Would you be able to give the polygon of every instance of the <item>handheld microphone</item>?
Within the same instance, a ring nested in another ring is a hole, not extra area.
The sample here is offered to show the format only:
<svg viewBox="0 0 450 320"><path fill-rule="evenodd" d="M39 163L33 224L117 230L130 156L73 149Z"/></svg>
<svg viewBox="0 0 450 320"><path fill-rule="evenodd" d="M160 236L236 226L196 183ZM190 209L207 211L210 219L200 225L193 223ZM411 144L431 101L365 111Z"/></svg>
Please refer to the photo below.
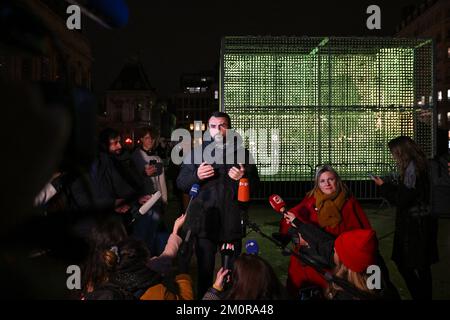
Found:
<svg viewBox="0 0 450 320"><path fill-rule="evenodd" d="M230 243L224 243L221 248L222 264L223 269L227 269L232 270L232 257L233 259L235 249L234 248L234 244Z"/></svg>
<svg viewBox="0 0 450 320"><path fill-rule="evenodd" d="M250 198L250 191L249 182L248 178L242 178L239 180L238 195L238 201L244 203L249 202Z"/></svg>
<svg viewBox="0 0 450 320"><path fill-rule="evenodd" d="M286 204L282 198L278 195L276 194L272 194L269 198L269 202L274 210L279 213L284 214L286 211Z"/></svg>
<svg viewBox="0 0 450 320"><path fill-rule="evenodd" d="M148 211L161 197L161 193L159 190L153 194L150 199L145 202L138 210L141 215L143 215L148 212Z"/></svg>
<svg viewBox="0 0 450 320"><path fill-rule="evenodd" d="M200 187L200 185L198 184L193 184L189 192L190 199L187 207L185 211L186 215L187 214L193 199L197 197L199 193Z"/></svg>
<svg viewBox="0 0 450 320"><path fill-rule="evenodd" d="M250 239L249 241L248 239L245 245L247 255L248 254L258 255L259 253L259 246L256 240Z"/></svg>

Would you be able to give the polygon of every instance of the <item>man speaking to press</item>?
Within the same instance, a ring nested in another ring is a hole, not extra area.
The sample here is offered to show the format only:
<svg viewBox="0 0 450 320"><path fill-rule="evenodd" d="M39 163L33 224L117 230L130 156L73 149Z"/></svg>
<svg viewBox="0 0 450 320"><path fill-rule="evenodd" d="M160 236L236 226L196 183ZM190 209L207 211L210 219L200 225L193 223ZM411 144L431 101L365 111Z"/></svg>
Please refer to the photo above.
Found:
<svg viewBox="0 0 450 320"><path fill-rule="evenodd" d="M202 144L184 158L177 181L177 187L187 194L194 183L200 184L200 192L197 198L193 200L193 207L202 212L195 214L200 217L200 227L196 239L196 254L198 266L198 287L197 293L200 298L212 284L214 275L215 257L218 247L225 243L234 244L235 258L241 254L243 233L241 222L243 209L238 202L238 188L240 179L248 178L250 187L254 190L259 180L257 169L248 150L243 147L241 138L230 131L231 123L229 115L222 112L214 112L208 120L208 131Z"/></svg>

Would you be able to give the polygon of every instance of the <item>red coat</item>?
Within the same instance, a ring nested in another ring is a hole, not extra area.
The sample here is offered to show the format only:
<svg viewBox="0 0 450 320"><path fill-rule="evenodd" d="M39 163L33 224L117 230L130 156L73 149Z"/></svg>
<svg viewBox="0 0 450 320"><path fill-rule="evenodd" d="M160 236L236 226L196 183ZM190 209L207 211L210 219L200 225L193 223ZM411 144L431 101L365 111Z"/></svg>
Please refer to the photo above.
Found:
<svg viewBox="0 0 450 320"><path fill-rule="evenodd" d="M327 288L327 283L320 274L311 267L302 264L297 257L291 256L288 272L287 289L293 296L297 297L300 288L312 285L318 285L323 288ZM371 226L361 206L353 196L350 196L345 203L341 211L342 217L341 223L335 227L325 227L324 230L333 235L337 236L342 233L354 229L371 229ZM312 223L318 225L318 217L315 205L316 199L313 197L305 197L300 204L289 210L291 212L295 214L297 218L306 223ZM280 222L280 232L286 235L290 226L284 218Z"/></svg>

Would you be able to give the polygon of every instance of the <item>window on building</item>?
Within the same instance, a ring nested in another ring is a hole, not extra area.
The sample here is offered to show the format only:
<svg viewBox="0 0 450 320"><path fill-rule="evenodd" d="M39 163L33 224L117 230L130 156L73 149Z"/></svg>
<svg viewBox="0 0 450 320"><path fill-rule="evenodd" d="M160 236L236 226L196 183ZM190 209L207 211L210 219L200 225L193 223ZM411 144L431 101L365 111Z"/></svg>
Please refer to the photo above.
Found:
<svg viewBox="0 0 450 320"><path fill-rule="evenodd" d="M450 48L449 46L447 53L447 56L450 60Z"/></svg>
<svg viewBox="0 0 450 320"><path fill-rule="evenodd" d="M440 112L438 115L438 126L442 126L442 115Z"/></svg>
<svg viewBox="0 0 450 320"><path fill-rule="evenodd" d="M450 89L448 89L447 92L447 99L450 100Z"/></svg>
<svg viewBox="0 0 450 320"><path fill-rule="evenodd" d="M450 123L450 112L447 112L447 122Z"/></svg>
<svg viewBox="0 0 450 320"><path fill-rule="evenodd" d="M442 91L438 91L438 101L442 101Z"/></svg>
<svg viewBox="0 0 450 320"><path fill-rule="evenodd" d="M214 93L214 99L217 100L218 100L219 96L218 94L218 90L215 90Z"/></svg>

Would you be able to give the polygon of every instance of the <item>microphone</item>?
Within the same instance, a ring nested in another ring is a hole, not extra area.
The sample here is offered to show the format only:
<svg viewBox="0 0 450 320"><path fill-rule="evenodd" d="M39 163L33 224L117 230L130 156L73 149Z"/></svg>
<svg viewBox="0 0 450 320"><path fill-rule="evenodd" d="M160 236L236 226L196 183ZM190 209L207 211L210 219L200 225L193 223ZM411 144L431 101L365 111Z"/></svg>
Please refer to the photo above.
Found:
<svg viewBox="0 0 450 320"><path fill-rule="evenodd" d="M185 212L186 214L187 215L193 199L194 199L198 196L200 188L199 184L193 184L189 192L190 199L187 207ZM192 225L187 231L184 239L184 243L187 244L189 242L192 231ZM197 222L198 219L192 219L195 220ZM186 219L188 218L187 216Z"/></svg>
<svg viewBox="0 0 450 320"><path fill-rule="evenodd" d="M238 201L244 203L249 202L250 198L250 191L249 182L248 178L242 178L239 180L238 195Z"/></svg>
<svg viewBox="0 0 450 320"><path fill-rule="evenodd" d="M278 195L276 194L272 194L269 198L269 202L274 210L279 213L284 214L286 211L286 204L282 198Z"/></svg>
<svg viewBox="0 0 450 320"><path fill-rule="evenodd" d="M185 211L186 215L187 214L193 199L197 197L199 193L200 187L200 185L198 184L193 184L189 192L190 199L187 207Z"/></svg>
<svg viewBox="0 0 450 320"><path fill-rule="evenodd" d="M141 215L143 215L147 213L149 209L153 207L153 206L161 197L161 193L159 190L153 194L150 199L145 202L138 210Z"/></svg>
<svg viewBox="0 0 450 320"><path fill-rule="evenodd" d="M250 239L249 241L248 239L245 245L247 255L248 254L258 255L259 253L259 247L257 241L255 240Z"/></svg>
<svg viewBox="0 0 450 320"><path fill-rule="evenodd" d="M224 243L221 248L222 264L222 266L225 270L226 269L232 270L232 258L234 257L234 253L235 249L234 248L234 244L230 243Z"/></svg>

